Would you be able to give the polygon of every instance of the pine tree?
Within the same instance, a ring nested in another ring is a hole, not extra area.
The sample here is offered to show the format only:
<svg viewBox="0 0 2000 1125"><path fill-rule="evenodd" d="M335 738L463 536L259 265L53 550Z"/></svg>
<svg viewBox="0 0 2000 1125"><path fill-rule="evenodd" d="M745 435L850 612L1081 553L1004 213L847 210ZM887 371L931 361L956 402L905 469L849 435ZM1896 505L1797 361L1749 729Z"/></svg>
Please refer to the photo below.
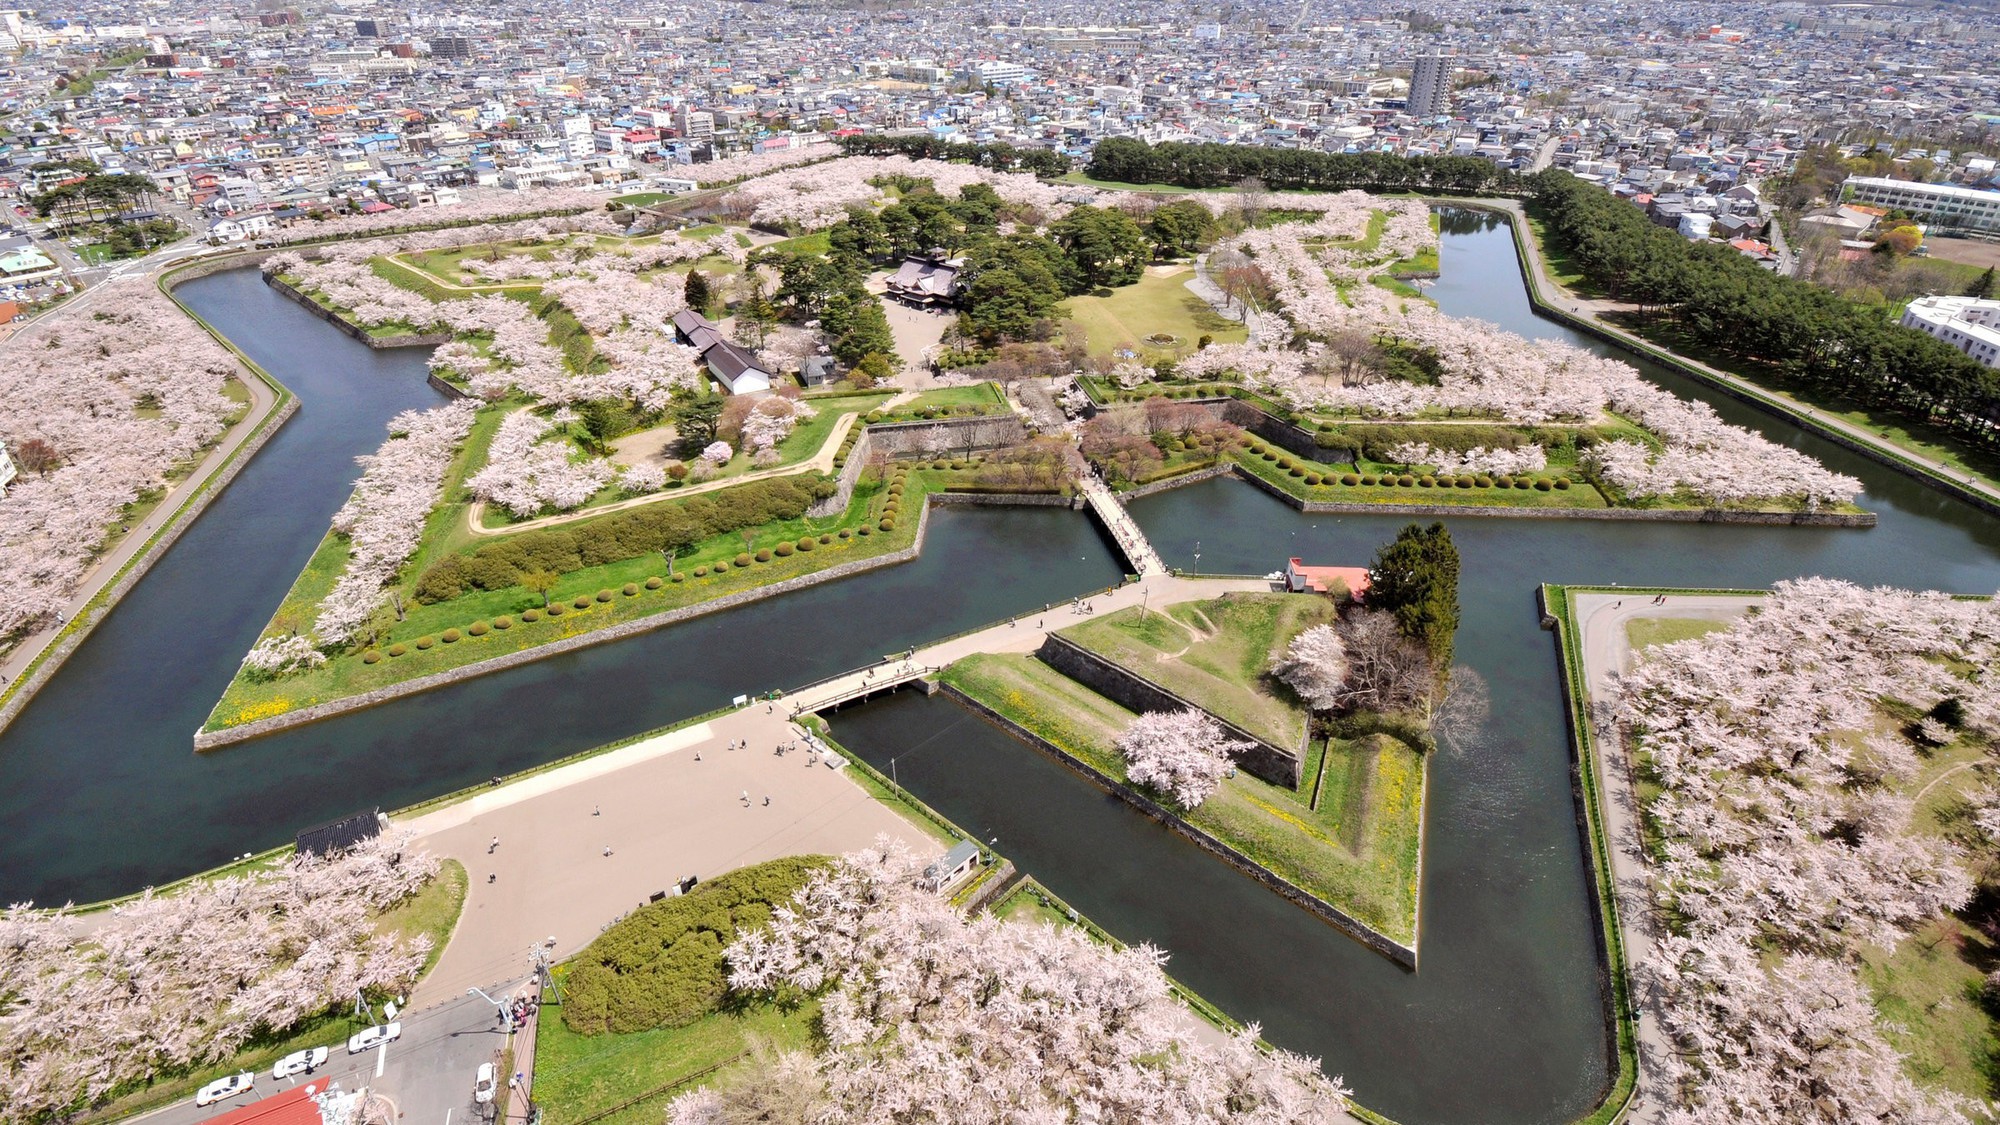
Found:
<svg viewBox="0 0 2000 1125"><path fill-rule="evenodd" d="M1460 612L1458 598L1459 557L1448 530L1442 523L1433 523L1427 528L1412 523L1400 531L1395 540L1381 548L1370 571L1370 584L1365 600L1369 608L1392 612L1402 633L1425 647L1440 688L1448 677Z"/></svg>
<svg viewBox="0 0 2000 1125"><path fill-rule="evenodd" d="M1981 299L1993 299L1995 292L1995 268L1989 265L1968 288L1965 292L1966 296Z"/></svg>
<svg viewBox="0 0 2000 1125"><path fill-rule="evenodd" d="M698 270L690 270L684 284L684 295L687 306L698 313L705 315L713 300L712 290L708 279Z"/></svg>

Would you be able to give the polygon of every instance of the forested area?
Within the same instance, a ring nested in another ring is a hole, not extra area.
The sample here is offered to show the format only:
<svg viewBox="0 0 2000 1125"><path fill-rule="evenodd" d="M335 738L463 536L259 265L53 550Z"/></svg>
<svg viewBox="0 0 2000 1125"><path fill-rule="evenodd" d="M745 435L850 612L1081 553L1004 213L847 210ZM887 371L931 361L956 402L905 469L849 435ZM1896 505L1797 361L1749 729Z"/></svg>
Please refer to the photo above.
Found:
<svg viewBox="0 0 2000 1125"><path fill-rule="evenodd" d="M1556 248L1567 254L1586 278L1613 299L1637 303L1647 315L1662 316L1751 376L1767 371L1800 385L1836 393L1866 408L1895 410L1920 417L1986 447L2000 446L2000 377L1966 355L1920 331L1895 324L1883 308L1850 300L1813 284L1772 274L1726 245L1693 243L1649 221L1643 212L1594 185L1561 171L1538 175L1532 196Z"/></svg>
<svg viewBox="0 0 2000 1125"><path fill-rule="evenodd" d="M1522 181L1516 174L1478 157L1402 157L1380 153L1341 154L1211 143L1165 143L1157 145L1126 138L1109 138L1097 144L1087 173L1095 179L1125 183L1166 184L1190 188L1223 188L1253 177L1272 190L1340 191L1354 189L1376 192L1426 191L1452 193L1502 193L1518 190Z"/></svg>

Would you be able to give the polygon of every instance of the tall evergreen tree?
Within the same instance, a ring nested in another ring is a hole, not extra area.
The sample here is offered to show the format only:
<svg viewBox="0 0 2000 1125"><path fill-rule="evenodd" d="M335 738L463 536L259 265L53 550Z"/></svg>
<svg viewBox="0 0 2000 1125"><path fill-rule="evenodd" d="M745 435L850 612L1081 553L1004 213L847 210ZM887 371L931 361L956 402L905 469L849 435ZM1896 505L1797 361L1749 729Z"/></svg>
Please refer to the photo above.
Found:
<svg viewBox="0 0 2000 1125"><path fill-rule="evenodd" d="M1994 266L1988 266L1967 289L1965 295L1971 297L1979 299L1993 299L1995 292L1996 279Z"/></svg>
<svg viewBox="0 0 2000 1125"><path fill-rule="evenodd" d="M705 315L713 300L712 288L707 278L697 269L693 269L687 274L684 286L684 296L687 306L694 311Z"/></svg>
<svg viewBox="0 0 2000 1125"><path fill-rule="evenodd" d="M1365 600L1368 607L1392 613L1404 635L1425 646L1440 688L1448 677L1460 613L1458 597L1459 557L1448 530L1441 522L1425 527L1411 523L1401 530L1394 540L1380 549L1370 570L1370 584Z"/></svg>

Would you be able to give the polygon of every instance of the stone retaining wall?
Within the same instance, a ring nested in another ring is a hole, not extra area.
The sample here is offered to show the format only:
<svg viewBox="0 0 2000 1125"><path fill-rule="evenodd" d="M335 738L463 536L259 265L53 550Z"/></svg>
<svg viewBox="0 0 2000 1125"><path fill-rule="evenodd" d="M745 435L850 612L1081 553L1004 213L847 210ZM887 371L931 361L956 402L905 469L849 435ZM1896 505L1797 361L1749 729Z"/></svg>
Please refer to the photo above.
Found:
<svg viewBox="0 0 2000 1125"><path fill-rule="evenodd" d="M867 428L875 450L891 457L906 456L922 452L924 444L934 430L941 429L951 438L948 454L1008 447L1024 442L1029 435L1025 424L1016 414L997 415L869 424Z"/></svg>
<svg viewBox="0 0 2000 1125"><path fill-rule="evenodd" d="M858 418L853 425L860 427L860 431L836 480L836 490L831 496L815 502L809 507L807 515L812 518L826 518L845 513L851 502L853 493L872 449L872 439L865 423Z"/></svg>
<svg viewBox="0 0 2000 1125"><path fill-rule="evenodd" d="M1114 494L1121 503L1187 485L1230 475L1235 471L1234 463L1224 462L1219 464L1154 481Z"/></svg>
<svg viewBox="0 0 2000 1125"><path fill-rule="evenodd" d="M287 397L283 405L271 414L200 491L188 501L185 507L135 558L119 579L93 599L96 609L87 609L60 640L46 650L29 674L15 685L15 690L0 709L0 731L7 727L121 600L171 548L301 406L297 397ZM259 376L245 372L249 379Z"/></svg>
<svg viewBox="0 0 2000 1125"><path fill-rule="evenodd" d="M1683 522L1831 528L1870 528L1878 525L1877 513L1765 512L1718 509L1665 509L1522 507L1493 505L1397 504L1305 500L1260 476L1233 463L1220 471L1172 479L1149 486L1147 492L1125 494L1123 498L1132 498L1231 473L1306 513L1401 515L1432 517L1457 516L1651 522Z"/></svg>
<svg viewBox="0 0 2000 1125"><path fill-rule="evenodd" d="M1249 741L1253 746L1236 757L1236 762L1250 773L1273 784L1297 790L1302 776L1302 753L1288 751L1250 733L1127 668L1052 632L1048 634L1035 654L1038 659L1072 679L1131 711L1143 713L1198 708L1211 716L1233 738Z"/></svg>
<svg viewBox="0 0 2000 1125"><path fill-rule="evenodd" d="M920 555L926 538L932 504L980 504L1047 503L1048 497L1012 497L1008 494L930 494L920 516L911 546L879 556L851 561L822 570L481 661L371 691L217 731L198 731L194 737L194 749L206 751L259 738L270 734L598 644L610 642L766 598L913 560Z"/></svg>
<svg viewBox="0 0 2000 1125"><path fill-rule="evenodd" d="M1237 849L1192 824L1155 801L946 683L944 693L1009 733L1083 775L1088 780L1243 872L1294 904L1300 906L1372 950L1412 971L1419 965L1416 946L1406 946L1384 936L1338 908L1286 880Z"/></svg>
<svg viewBox="0 0 2000 1125"><path fill-rule="evenodd" d="M406 347L432 347L451 341L455 337L451 331L381 337L373 336L364 328L331 309L324 306L274 274L264 274L264 279L269 286L300 305L308 311L371 349L384 349Z"/></svg>
<svg viewBox="0 0 2000 1125"><path fill-rule="evenodd" d="M972 491L953 491L929 494L930 503L948 506L1022 506L1065 507L1075 510L1086 506L1082 498L1066 496L1056 493L983 492Z"/></svg>

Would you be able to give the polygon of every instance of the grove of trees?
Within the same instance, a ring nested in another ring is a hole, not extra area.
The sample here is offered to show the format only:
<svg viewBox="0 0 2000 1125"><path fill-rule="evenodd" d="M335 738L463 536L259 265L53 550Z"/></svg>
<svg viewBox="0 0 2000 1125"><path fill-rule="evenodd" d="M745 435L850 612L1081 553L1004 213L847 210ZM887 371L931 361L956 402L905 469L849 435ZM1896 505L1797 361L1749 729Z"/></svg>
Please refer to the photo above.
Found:
<svg viewBox="0 0 2000 1125"><path fill-rule="evenodd" d="M1131 138L1106 138L1097 144L1087 171L1093 179L1142 184L1160 183L1190 188L1228 188L1252 177L1271 189L1333 192L1356 189L1378 192L1424 191L1466 194L1519 191L1520 177L1486 160L1473 157L1402 157L1379 153L1345 154L1215 143L1166 143L1155 145Z"/></svg>

